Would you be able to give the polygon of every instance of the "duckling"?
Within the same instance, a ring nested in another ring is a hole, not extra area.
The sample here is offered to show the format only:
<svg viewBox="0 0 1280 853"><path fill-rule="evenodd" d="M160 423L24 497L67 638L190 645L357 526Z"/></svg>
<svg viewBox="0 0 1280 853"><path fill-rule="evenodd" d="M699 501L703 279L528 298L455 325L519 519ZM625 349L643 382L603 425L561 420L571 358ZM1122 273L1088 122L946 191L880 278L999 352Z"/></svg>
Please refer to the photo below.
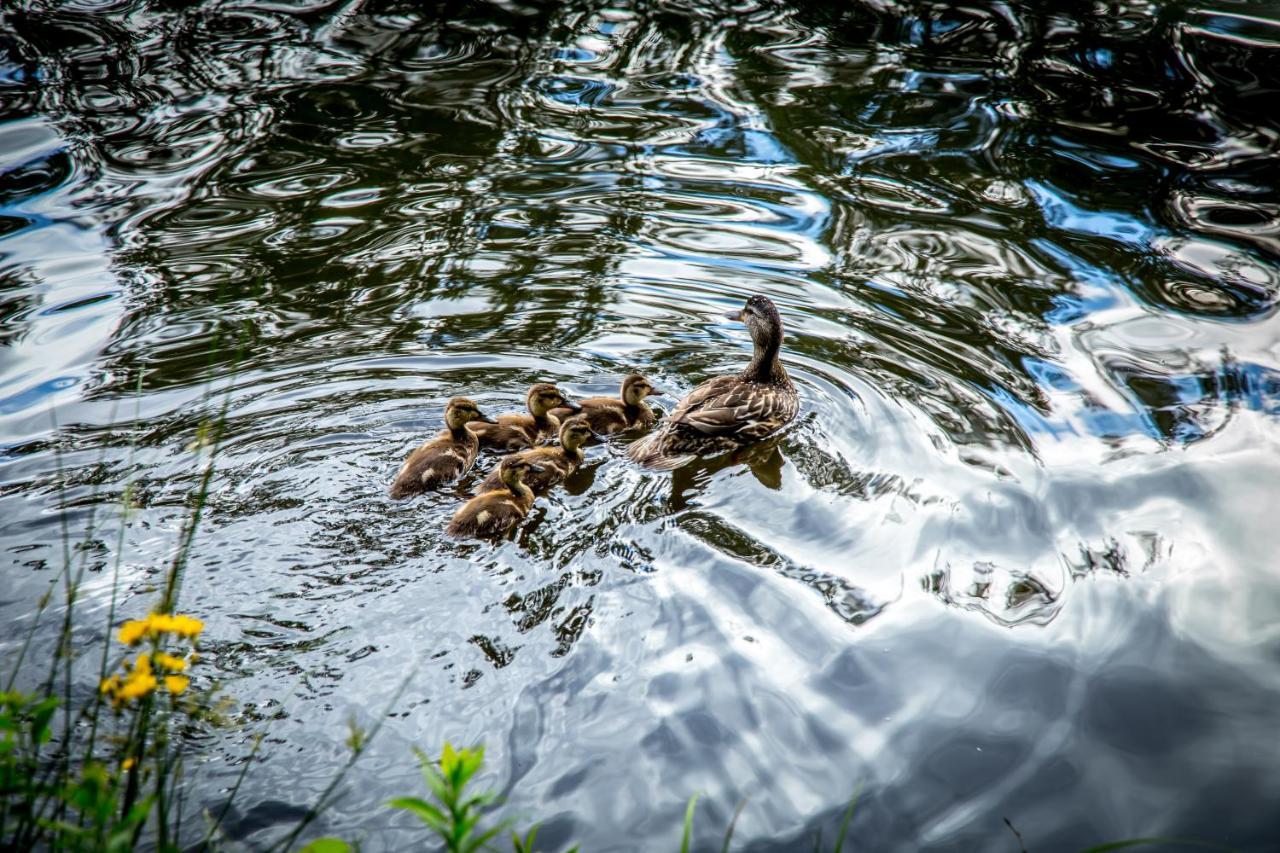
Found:
<svg viewBox="0 0 1280 853"><path fill-rule="evenodd" d="M549 414L553 408L564 407L577 412L580 408L577 403L570 401L560 390L550 383L540 383L532 386L527 393L526 402L529 414L515 413L499 415L495 422L473 423L469 427L480 439L481 446L503 451L512 451L530 447L550 439L556 435L559 427L559 419Z"/></svg>
<svg viewBox="0 0 1280 853"><path fill-rule="evenodd" d="M541 494L565 480L582 462L584 458L582 447L593 434L586 415L575 415L561 423L559 431L559 447L542 447L527 449L514 454L514 458L524 459L541 466L542 472L525 474L524 482L536 493ZM479 486L481 492L502 489L500 470L493 470Z"/></svg>
<svg viewBox="0 0 1280 853"><path fill-rule="evenodd" d="M400 499L438 487L454 480L466 473L473 465L479 450L479 441L476 435L467 429L468 423L492 423L471 400L461 397L449 399L445 409L446 429L414 450L406 459L399 470L389 490L390 498Z"/></svg>
<svg viewBox="0 0 1280 853"><path fill-rule="evenodd" d="M671 470L687 463L697 454L728 450L769 435L794 419L799 409L798 393L778 357L784 329L775 305L763 295L752 295L740 311L730 312L726 317L745 323L754 343L754 355L747 367L739 374L715 377L703 383L683 399L658 429L631 445L627 451L631 459L644 466L660 470Z"/></svg>
<svg viewBox="0 0 1280 853"><path fill-rule="evenodd" d="M498 468L498 474L504 487L483 493L471 499L455 513L446 529L447 535L457 538L497 538L505 535L527 514L535 499L534 493L524 481L525 477L544 473L544 468L519 454L504 457Z"/></svg>
<svg viewBox="0 0 1280 853"><path fill-rule="evenodd" d="M597 434L606 435L631 429L638 426L650 427L657 421L654 412L645 402L645 397L662 393L642 375L633 373L625 377L621 385L620 398L598 397L588 398L578 401L592 429ZM554 409L550 414L562 418L568 417L569 409Z"/></svg>

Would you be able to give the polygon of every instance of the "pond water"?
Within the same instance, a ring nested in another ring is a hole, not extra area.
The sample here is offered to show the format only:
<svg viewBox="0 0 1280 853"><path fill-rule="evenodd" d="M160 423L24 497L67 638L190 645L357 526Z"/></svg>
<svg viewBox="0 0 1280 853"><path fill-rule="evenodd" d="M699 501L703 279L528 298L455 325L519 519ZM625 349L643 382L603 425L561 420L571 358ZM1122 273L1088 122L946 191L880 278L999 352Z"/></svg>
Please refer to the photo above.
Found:
<svg viewBox="0 0 1280 853"><path fill-rule="evenodd" d="M339 833L373 851L403 849L422 835L381 803L421 787L410 746L484 742L507 815L543 821L546 842L592 850L673 850L688 797L702 791L695 839L713 850L742 798L735 850L811 849L861 788L851 836L860 851L1019 850L1056 851L1140 835L1186 836L1262 851L1280 840L1280 587L1273 540L1280 461L1280 16L1272 3L1095 2L1016 3L512 2L85 1L5 4L0 32L0 625L7 671L35 606L64 560L64 525L91 561L77 636L100 642L117 553L126 615L148 609L199 480L198 425L226 408L227 433L182 591L183 609L207 620L204 674L236 702L230 725L192 735L193 802L222 804L257 731L268 735L227 821L229 836L259 849L284 835L346 759L347 720L386 723L315 831ZM577 395L611 392L632 369L658 380L664 410L705 377L739 369L751 351L745 331L719 316L754 292L773 298L787 323L783 357L803 396L799 420L744 461L709 460L669 476L636 469L619 439L591 447L586 468L538 506L512 542L452 543L441 532L457 501L450 493L393 503L385 489L404 453L439 426L445 399L464 392L492 411L520 408L528 384L548 380ZM131 479L137 509L122 530L119 506Z"/></svg>

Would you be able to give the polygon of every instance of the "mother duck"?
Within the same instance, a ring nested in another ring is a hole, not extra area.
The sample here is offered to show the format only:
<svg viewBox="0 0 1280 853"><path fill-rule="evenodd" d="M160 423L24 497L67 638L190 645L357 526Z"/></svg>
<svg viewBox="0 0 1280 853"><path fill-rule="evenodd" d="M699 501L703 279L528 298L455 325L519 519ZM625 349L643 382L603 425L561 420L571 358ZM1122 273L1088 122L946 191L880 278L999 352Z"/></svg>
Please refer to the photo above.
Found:
<svg viewBox="0 0 1280 853"><path fill-rule="evenodd" d="M779 358L783 329L780 316L772 301L761 295L752 295L741 310L729 313L727 318L744 322L754 343L754 358L740 374L715 377L701 384L681 401L672 413L656 430L630 446L627 454L638 464L657 470L670 470L690 462L696 455L730 450L765 437L793 420L799 409L798 394Z"/></svg>

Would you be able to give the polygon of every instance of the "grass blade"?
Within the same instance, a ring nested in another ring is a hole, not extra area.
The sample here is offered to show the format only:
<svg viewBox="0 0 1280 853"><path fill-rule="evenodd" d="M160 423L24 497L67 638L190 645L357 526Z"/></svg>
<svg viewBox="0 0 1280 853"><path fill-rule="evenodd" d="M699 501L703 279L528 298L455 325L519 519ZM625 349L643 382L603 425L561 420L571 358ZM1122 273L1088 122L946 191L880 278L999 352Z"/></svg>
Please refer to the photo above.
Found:
<svg viewBox="0 0 1280 853"><path fill-rule="evenodd" d="M841 853L846 834L862 790L862 783L859 784L846 810L837 836L833 853Z"/></svg>
<svg viewBox="0 0 1280 853"><path fill-rule="evenodd" d="M691 837L692 825L696 807L700 794L696 793L690 798L687 806L684 821L683 832L681 846L681 853L688 853L690 845Z"/></svg>

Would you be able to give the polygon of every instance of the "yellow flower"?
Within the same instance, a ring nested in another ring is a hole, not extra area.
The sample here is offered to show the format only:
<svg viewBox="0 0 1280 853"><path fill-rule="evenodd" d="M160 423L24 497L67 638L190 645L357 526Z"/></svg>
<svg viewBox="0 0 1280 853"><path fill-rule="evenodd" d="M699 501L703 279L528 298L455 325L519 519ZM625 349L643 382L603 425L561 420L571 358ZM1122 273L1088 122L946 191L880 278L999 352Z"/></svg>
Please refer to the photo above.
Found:
<svg viewBox="0 0 1280 853"><path fill-rule="evenodd" d="M100 686L100 692L104 694L113 693L118 690L120 684L120 680L118 676L113 675L103 680Z"/></svg>
<svg viewBox="0 0 1280 853"><path fill-rule="evenodd" d="M191 680L187 676L175 675L169 675L164 678L164 682L167 690L172 694L176 695L181 693L186 690Z"/></svg>
<svg viewBox="0 0 1280 853"><path fill-rule="evenodd" d="M122 769L127 771L131 769L136 763L134 757L130 757L125 759L122 763Z"/></svg>
<svg viewBox="0 0 1280 853"><path fill-rule="evenodd" d="M120 642L127 645L134 645L147 635L149 626L148 621L144 620L131 620L124 623L120 629L118 636Z"/></svg>
<svg viewBox="0 0 1280 853"><path fill-rule="evenodd" d="M149 675L152 673L152 663L150 653L143 653L138 655L133 667L134 673Z"/></svg>
<svg viewBox="0 0 1280 853"><path fill-rule="evenodd" d="M143 620L129 620L121 626L118 636L119 641L127 645L134 645L143 639L168 633L192 640L203 631L204 623L197 618L180 614L151 613Z"/></svg>
<svg viewBox="0 0 1280 853"><path fill-rule="evenodd" d="M142 698L154 691L157 685L157 679L149 672L140 672L134 671L119 688L116 694L121 701L128 701Z"/></svg>
<svg viewBox="0 0 1280 853"><path fill-rule="evenodd" d="M172 621L171 631L181 636L188 638L193 638L202 632L205 624L197 618L184 615L175 615L171 617Z"/></svg>
<svg viewBox="0 0 1280 853"><path fill-rule="evenodd" d="M184 671L187 667L187 661L183 658L179 657L163 652L156 652L153 658L155 665L171 672L179 672Z"/></svg>

